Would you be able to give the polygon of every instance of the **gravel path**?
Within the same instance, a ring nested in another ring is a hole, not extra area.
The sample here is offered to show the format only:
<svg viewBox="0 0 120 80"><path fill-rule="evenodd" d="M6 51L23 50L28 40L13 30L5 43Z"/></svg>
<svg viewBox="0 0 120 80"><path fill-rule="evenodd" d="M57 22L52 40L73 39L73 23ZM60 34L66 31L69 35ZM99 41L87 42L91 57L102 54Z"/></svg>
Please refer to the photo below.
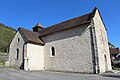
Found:
<svg viewBox="0 0 120 80"><path fill-rule="evenodd" d="M120 80L120 78L106 77L95 74L85 74L71 73L57 72L42 71L36 71L26 72L22 70L15 70L10 68L0 67L0 80Z"/></svg>

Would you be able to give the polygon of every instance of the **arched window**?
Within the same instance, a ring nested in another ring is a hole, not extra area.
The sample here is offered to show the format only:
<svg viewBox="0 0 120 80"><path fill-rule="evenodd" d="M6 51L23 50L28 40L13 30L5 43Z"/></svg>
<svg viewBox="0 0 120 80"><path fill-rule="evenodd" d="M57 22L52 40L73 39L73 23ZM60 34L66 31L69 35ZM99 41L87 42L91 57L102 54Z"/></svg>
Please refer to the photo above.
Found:
<svg viewBox="0 0 120 80"><path fill-rule="evenodd" d="M20 42L20 38L18 38L17 41L18 44Z"/></svg>
<svg viewBox="0 0 120 80"><path fill-rule="evenodd" d="M17 47L16 51L16 55L15 59L18 60L19 56L19 49Z"/></svg>
<svg viewBox="0 0 120 80"><path fill-rule="evenodd" d="M53 47L51 47L51 57L54 57L55 55L55 48Z"/></svg>

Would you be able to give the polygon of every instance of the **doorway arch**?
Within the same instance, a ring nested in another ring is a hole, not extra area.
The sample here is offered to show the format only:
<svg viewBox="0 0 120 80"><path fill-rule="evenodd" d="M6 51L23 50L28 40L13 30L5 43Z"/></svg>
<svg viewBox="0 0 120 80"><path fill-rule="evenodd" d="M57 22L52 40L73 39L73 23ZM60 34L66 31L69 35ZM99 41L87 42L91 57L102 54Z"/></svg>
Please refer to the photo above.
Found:
<svg viewBox="0 0 120 80"><path fill-rule="evenodd" d="M104 57L105 67L105 71L109 70L108 69L107 59L107 55L105 54L104 53Z"/></svg>

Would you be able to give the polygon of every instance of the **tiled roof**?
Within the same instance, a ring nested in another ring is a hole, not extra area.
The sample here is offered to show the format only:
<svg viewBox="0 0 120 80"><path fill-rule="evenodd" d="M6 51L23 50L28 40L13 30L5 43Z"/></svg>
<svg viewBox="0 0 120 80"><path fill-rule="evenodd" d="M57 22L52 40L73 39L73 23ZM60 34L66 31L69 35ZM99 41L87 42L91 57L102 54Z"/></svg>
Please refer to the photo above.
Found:
<svg viewBox="0 0 120 80"><path fill-rule="evenodd" d="M46 28L39 31L39 34L38 32L34 32L21 28L19 28L21 33L22 35L23 33L23 36L26 42L37 43L35 44L40 44L44 45L44 42L39 38L42 36L43 36L57 32L63 30L75 27L79 25L90 24L92 18L94 17L95 13L95 12L97 8L94 8L94 10L92 12L79 17L71 19L67 21L63 22L60 23ZM35 27L39 25L38 23Z"/></svg>
<svg viewBox="0 0 120 80"><path fill-rule="evenodd" d="M90 17L91 13L84 15L70 20L64 22L51 26L44 29L39 32L40 34L40 36L42 36L56 32L70 28L80 25L81 25L85 24L90 23Z"/></svg>
<svg viewBox="0 0 120 80"><path fill-rule="evenodd" d="M119 54L120 52L119 48L109 48L111 54Z"/></svg>
<svg viewBox="0 0 120 80"><path fill-rule="evenodd" d="M39 32L40 33L39 37L47 35L53 33L63 30L74 27L79 25L88 24L92 21L91 20L94 16L97 9L96 7L95 7L92 12L79 17L74 18L64 22L59 23L55 25L48 27L44 29Z"/></svg>
<svg viewBox="0 0 120 80"><path fill-rule="evenodd" d="M39 37L38 39L39 33L27 30L23 28L22 28L17 29L21 32L20 33L24 39L25 41L25 42L37 44L44 45L44 43Z"/></svg>

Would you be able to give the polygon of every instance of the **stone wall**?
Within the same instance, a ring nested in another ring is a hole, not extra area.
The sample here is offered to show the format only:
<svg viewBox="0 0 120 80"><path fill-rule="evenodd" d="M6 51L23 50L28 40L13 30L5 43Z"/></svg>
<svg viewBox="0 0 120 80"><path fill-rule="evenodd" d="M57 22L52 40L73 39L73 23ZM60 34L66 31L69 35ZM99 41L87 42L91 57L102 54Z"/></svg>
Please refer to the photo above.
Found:
<svg viewBox="0 0 120 80"><path fill-rule="evenodd" d="M93 18L94 22L95 30L96 34L95 32L96 36L96 42L98 43L94 44L97 46L98 59L99 63L99 67L100 73L102 73L106 71L107 70L111 70L112 68L111 67L111 63L109 49L108 44L107 33L104 25L101 18L99 13L98 10L97 10L95 14L95 17ZM105 57L106 55L106 59Z"/></svg>
<svg viewBox="0 0 120 80"><path fill-rule="evenodd" d="M81 26L77 26L73 28L57 32L53 34L45 35L47 36L41 38L46 42L44 43L46 43L44 47L44 55L45 70L51 70L60 71L77 72L89 73L93 73L93 69L92 56L91 45L90 30L88 25L85 25ZM51 47L54 47L55 51L55 56L51 56Z"/></svg>
<svg viewBox="0 0 120 80"><path fill-rule="evenodd" d="M24 41L22 37L19 32L20 31L18 31L12 41L10 45L9 52L9 56L10 66L14 67L19 68L21 67L22 69L23 65L23 47ZM15 50L19 49L19 53L18 58L17 60L16 57L17 51ZM18 40L19 37L19 42Z"/></svg>

